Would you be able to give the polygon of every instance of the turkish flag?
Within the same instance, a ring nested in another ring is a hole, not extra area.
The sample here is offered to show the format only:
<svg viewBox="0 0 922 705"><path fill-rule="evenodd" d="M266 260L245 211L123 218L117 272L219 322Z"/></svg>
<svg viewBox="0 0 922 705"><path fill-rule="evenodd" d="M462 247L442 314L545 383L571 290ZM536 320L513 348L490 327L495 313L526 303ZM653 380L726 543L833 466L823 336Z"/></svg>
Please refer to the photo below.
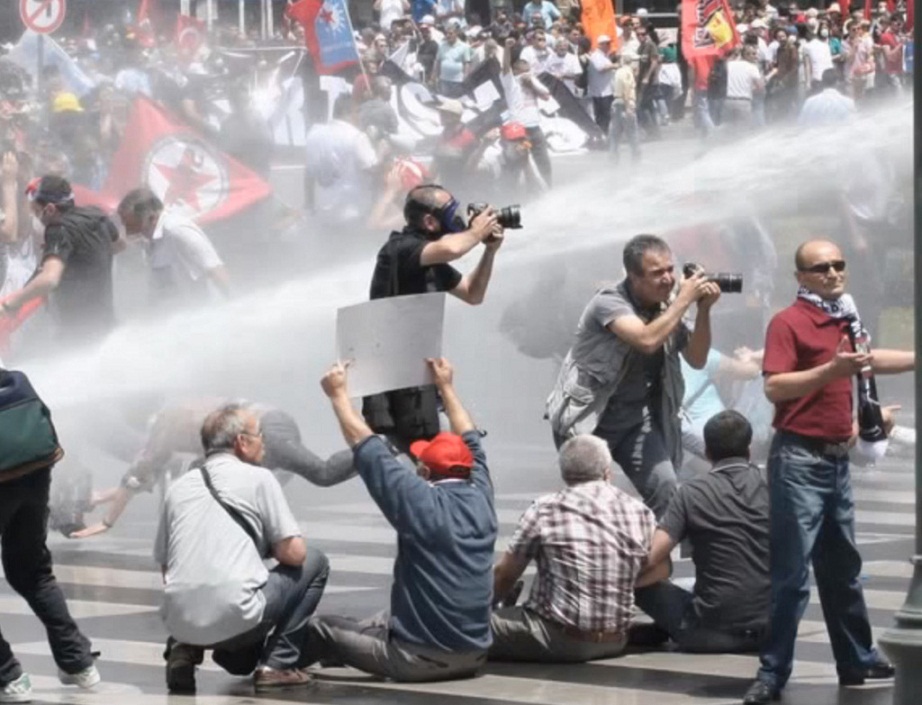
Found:
<svg viewBox="0 0 922 705"><path fill-rule="evenodd" d="M111 163L107 181L95 202L99 204L117 202L130 190L142 185L150 187L166 205L179 211L200 223L210 223L230 217L268 197L272 191L270 185L258 175L209 143L197 132L170 114L162 106L140 96L134 102L120 146ZM81 203L89 203L90 199L84 194Z"/></svg>
<svg viewBox="0 0 922 705"><path fill-rule="evenodd" d="M194 17L187 15L180 14L177 18L177 22L174 41L181 56L189 60L197 54L204 42L206 33L206 26L205 22Z"/></svg>

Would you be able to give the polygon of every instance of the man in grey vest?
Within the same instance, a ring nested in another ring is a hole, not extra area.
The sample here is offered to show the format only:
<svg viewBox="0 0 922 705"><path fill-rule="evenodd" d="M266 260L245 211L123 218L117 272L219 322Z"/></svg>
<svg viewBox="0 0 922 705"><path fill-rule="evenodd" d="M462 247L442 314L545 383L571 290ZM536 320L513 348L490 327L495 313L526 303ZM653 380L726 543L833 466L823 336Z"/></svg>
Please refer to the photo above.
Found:
<svg viewBox="0 0 922 705"><path fill-rule="evenodd" d="M679 357L680 352L694 369L704 367L711 342L710 309L720 296L720 288L701 273L677 282L672 253L666 242L657 236L644 234L633 237L625 246L623 257L626 278L616 285L603 286L594 296L580 317L575 340L563 362L555 387L547 401L547 412L558 448L568 438L581 433L592 433L607 441L613 457L658 518L663 515L676 488L675 468L681 465L681 438L679 412L684 392ZM693 304L698 304L693 329L684 318Z"/></svg>

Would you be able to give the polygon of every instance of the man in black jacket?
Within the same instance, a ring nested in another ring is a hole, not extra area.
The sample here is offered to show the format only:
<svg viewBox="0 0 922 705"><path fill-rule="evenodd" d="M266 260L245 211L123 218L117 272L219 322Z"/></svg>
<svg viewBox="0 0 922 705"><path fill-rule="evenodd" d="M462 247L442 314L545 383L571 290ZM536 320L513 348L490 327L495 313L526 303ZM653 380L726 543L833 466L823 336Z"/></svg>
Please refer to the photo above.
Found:
<svg viewBox="0 0 922 705"><path fill-rule="evenodd" d="M404 210L406 225L402 231L392 233L378 255L370 289L370 299L437 292L448 292L473 306L483 302L491 276L495 255L502 243L504 233L495 210L489 207L465 224L459 201L443 187L429 184L416 187L407 194ZM400 451L404 451L411 440L430 438L439 432L437 397L433 386L399 390L366 398L363 409L366 420L375 432L387 434ZM485 247L479 263L471 273L463 276L451 264L481 244Z"/></svg>

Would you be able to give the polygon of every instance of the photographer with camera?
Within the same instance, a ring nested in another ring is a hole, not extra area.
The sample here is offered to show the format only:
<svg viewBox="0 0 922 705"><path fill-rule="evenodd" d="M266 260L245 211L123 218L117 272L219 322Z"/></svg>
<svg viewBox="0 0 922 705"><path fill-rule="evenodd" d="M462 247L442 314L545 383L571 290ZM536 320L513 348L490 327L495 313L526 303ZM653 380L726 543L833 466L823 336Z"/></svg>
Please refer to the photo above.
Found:
<svg viewBox="0 0 922 705"><path fill-rule="evenodd" d="M387 242L379 251L370 289L370 299L445 291L474 306L483 302L490 279L496 252L502 244L505 225L518 226L518 208L510 207L498 212L491 207L472 203L475 210L482 207L466 225L461 213L461 205L448 190L438 185L427 184L411 189L407 195L404 208L405 226L400 232L392 232ZM439 432L438 403L435 388L430 386L405 389L367 397L362 408L365 419L375 432L388 435L400 450L405 450L410 440L432 437ZM471 273L464 276L450 265L481 244L485 246L480 261Z"/></svg>
<svg viewBox="0 0 922 705"><path fill-rule="evenodd" d="M721 285L700 270L677 281L671 250L665 241L655 235L634 236L625 246L623 256L626 278L616 285L604 285L587 305L579 322L574 343L565 358L555 386L547 401L547 413L558 449L568 437L590 432L608 442L612 455L657 517L662 517L676 488L676 468L681 465L681 433L679 413L684 388L679 359L680 351L695 370L704 367L711 343L710 310L721 294ZM694 303L698 306L693 328L683 319Z"/></svg>

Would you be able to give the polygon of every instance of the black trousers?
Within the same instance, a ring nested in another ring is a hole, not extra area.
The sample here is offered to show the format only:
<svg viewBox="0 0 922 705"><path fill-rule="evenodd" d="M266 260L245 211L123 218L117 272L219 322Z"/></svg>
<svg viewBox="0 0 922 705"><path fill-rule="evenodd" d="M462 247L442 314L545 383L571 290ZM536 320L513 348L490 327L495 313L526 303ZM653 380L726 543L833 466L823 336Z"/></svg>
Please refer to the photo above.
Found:
<svg viewBox="0 0 922 705"><path fill-rule="evenodd" d="M601 97L593 97L592 101L595 121L605 136L608 137L612 113L613 96L605 96Z"/></svg>
<svg viewBox="0 0 922 705"><path fill-rule="evenodd" d="M552 170L547 139L540 126L526 127L527 134L532 146L531 154L537 168L541 176L549 188L552 183Z"/></svg>
<svg viewBox="0 0 922 705"><path fill-rule="evenodd" d="M0 556L7 581L14 590L25 599L34 613L44 625L55 662L63 671L74 674L90 666L94 663L89 640L81 633L70 614L63 594L52 571L51 555L46 545L50 476L50 467L0 485ZM8 642L0 634L0 687L21 677L23 671Z"/></svg>

